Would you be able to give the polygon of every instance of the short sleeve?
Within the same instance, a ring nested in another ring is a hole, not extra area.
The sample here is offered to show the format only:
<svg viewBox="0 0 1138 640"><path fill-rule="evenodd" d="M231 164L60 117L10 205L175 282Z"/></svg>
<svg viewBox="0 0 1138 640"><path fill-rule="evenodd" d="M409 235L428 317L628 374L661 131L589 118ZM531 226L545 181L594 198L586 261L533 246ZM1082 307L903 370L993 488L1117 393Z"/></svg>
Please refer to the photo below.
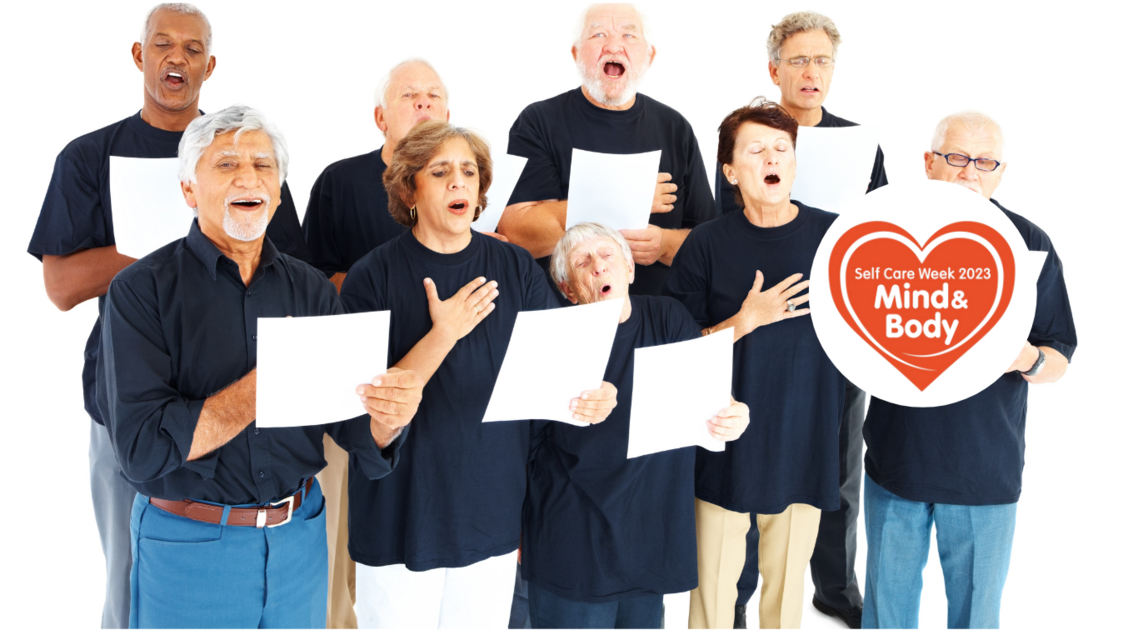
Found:
<svg viewBox="0 0 1138 640"><path fill-rule="evenodd" d="M1044 245L1049 251L1037 283L1036 310L1028 341L1035 346L1047 346L1061 353L1070 361L1077 345L1077 340L1072 311L1065 284L1062 262L1048 239L1044 236Z"/></svg>
<svg viewBox="0 0 1138 640"><path fill-rule="evenodd" d="M710 326L709 302L711 285L709 276L710 266L702 246L705 233L704 229L693 231L677 253L664 284L662 294L678 300L700 327Z"/></svg>
<svg viewBox="0 0 1138 640"><path fill-rule="evenodd" d="M329 277L340 272L345 272L349 269L343 265L345 261L341 251L341 245L335 237L332 190L326 183L329 179L326 170L314 181L302 226L306 244L312 259L311 264Z"/></svg>
<svg viewBox="0 0 1138 640"><path fill-rule="evenodd" d="M561 175L547 138L543 134L540 117L535 105L530 105L520 114L510 130L507 150L508 154L527 158L527 163L510 199L509 204L549 200L567 200L567 194L562 191Z"/></svg>
<svg viewBox="0 0 1138 640"><path fill-rule="evenodd" d="M298 214L287 182L281 185L281 201L267 229L267 235L279 252L287 254L306 263L312 264L312 257L305 242L298 218Z"/></svg>
<svg viewBox="0 0 1138 640"><path fill-rule="evenodd" d="M62 256L86 249L108 246L114 243L113 233L101 197L97 173L99 169L83 161L70 144L66 149L57 156L53 172L35 229L28 248L28 253L41 260L46 255Z"/></svg>

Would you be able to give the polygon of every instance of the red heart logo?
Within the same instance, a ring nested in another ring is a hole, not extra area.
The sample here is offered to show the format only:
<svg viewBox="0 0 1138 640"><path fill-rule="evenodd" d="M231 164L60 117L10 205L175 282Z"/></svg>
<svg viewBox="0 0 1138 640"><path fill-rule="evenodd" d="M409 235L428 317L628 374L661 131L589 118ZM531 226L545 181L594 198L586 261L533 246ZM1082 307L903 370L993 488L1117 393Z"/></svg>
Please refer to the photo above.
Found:
<svg viewBox="0 0 1138 640"><path fill-rule="evenodd" d="M1015 261L1007 241L993 228L977 222L960 222L943 227L920 246L907 231L891 223L870 222L853 227L841 236L830 255L829 280L834 303L849 326L919 389L923 391L986 334L1000 320L1011 299L1015 275Z"/></svg>

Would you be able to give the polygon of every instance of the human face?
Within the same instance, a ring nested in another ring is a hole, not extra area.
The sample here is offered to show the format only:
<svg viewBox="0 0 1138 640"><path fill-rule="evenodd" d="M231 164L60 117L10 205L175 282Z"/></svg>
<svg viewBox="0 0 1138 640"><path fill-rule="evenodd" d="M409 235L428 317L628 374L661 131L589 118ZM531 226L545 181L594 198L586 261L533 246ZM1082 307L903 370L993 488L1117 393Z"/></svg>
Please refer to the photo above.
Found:
<svg viewBox="0 0 1138 640"><path fill-rule="evenodd" d="M964 186L989 199L1001 181L1006 164L1003 163L991 172L978 171L972 161L964 167L953 167L943 157L931 152L925 152L926 175L929 179L945 181ZM988 158L1003 162L1002 150L994 133L987 127L980 131L973 131L965 126L954 124L948 127L943 145L937 150L942 154L956 153L963 154L971 158Z"/></svg>
<svg viewBox="0 0 1138 640"><path fill-rule="evenodd" d="M469 235L475 208L478 204L480 180L476 158L465 138L457 137L448 140L434 157L415 176L416 190L414 195L417 212L417 227L420 232L438 238Z"/></svg>
<svg viewBox="0 0 1138 640"><path fill-rule="evenodd" d="M177 112L196 107L201 86L211 75L215 65L215 59L205 48L207 26L199 17L166 10L155 12L151 19L146 43L135 43L132 50L136 65L144 75L145 100L149 105L165 111Z"/></svg>
<svg viewBox="0 0 1138 640"><path fill-rule="evenodd" d="M597 5L586 15L584 28L578 45L572 48L572 54L577 64L587 96L596 104L609 107L631 107L640 81L654 59L656 49L645 41L641 16L631 5Z"/></svg>
<svg viewBox="0 0 1138 640"><path fill-rule="evenodd" d="M449 120L449 111L447 107L447 97L440 78L428 66L418 63L412 63L399 67L393 75L387 93L384 98L387 107L375 107L375 117L377 126L384 133L387 143L393 149L417 123L429 120Z"/></svg>
<svg viewBox="0 0 1138 640"><path fill-rule="evenodd" d="M224 237L241 242L260 241L280 201L280 174L270 137L262 131L248 131L237 137L235 130L216 137L211 145L203 153L196 166L196 183L182 183L183 194L188 205L197 209L199 224L204 234L215 241Z"/></svg>
<svg viewBox="0 0 1138 640"><path fill-rule="evenodd" d="M634 267L626 260L622 249L615 240L605 237L596 237L581 242L572 248L568 256L568 281L557 284L573 304L587 304L599 301L627 297L629 284L634 276Z"/></svg>
<svg viewBox="0 0 1138 640"><path fill-rule="evenodd" d="M732 163L723 167L724 173L729 182L738 184L746 206L753 208L777 205L789 201L791 190L796 174L796 156L790 136L787 132L754 122L745 122L739 129L736 136Z"/></svg>
<svg viewBox="0 0 1138 640"><path fill-rule="evenodd" d="M786 39L781 47L779 63L767 63L773 84L780 87L782 106L796 115L820 109L828 93L835 65L824 68L819 68L813 59L819 57L834 57L833 45L828 35L823 30L813 30L798 33ZM809 57L812 61L804 67L798 68L792 66L786 61L798 57Z"/></svg>

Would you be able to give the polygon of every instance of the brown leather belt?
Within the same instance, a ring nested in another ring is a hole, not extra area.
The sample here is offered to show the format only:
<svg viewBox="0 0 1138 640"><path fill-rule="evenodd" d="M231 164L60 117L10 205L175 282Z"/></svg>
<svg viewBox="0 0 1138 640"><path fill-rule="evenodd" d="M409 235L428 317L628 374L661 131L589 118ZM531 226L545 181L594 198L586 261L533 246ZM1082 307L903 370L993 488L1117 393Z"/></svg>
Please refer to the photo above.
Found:
<svg viewBox="0 0 1138 640"><path fill-rule="evenodd" d="M226 525L231 526L253 526L259 528L270 528L282 525L290 521L294 511L300 508L305 493L311 489L314 480L310 478L305 482L304 489L282 500L270 503L270 508L253 507L249 508L231 507ZM151 497L149 503L166 512L204 523L220 524L226 507L189 500L173 501Z"/></svg>

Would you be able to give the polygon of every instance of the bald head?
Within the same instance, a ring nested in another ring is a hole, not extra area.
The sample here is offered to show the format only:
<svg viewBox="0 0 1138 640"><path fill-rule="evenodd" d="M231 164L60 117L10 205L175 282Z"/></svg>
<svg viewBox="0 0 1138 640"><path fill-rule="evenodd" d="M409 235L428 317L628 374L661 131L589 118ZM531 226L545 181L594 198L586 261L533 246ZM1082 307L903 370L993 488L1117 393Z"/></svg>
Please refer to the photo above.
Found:
<svg viewBox="0 0 1138 640"><path fill-rule="evenodd" d="M927 178L951 182L970 189L989 199L999 184L1006 166L1004 152L1004 139L1002 128L994 120L982 113L974 111L966 111L950 115L941 120L934 133L931 143L931 151L924 153ZM980 168L992 164L991 160L999 163L994 170L985 171ZM963 162L965 166L956 166Z"/></svg>
<svg viewBox="0 0 1138 640"><path fill-rule="evenodd" d="M444 84L434 68L426 60L412 59L400 63L391 69L387 77L377 88L375 94L375 121L386 140L382 158L389 164L392 160L394 149L413 127L421 122L432 120L449 121L448 94Z"/></svg>

